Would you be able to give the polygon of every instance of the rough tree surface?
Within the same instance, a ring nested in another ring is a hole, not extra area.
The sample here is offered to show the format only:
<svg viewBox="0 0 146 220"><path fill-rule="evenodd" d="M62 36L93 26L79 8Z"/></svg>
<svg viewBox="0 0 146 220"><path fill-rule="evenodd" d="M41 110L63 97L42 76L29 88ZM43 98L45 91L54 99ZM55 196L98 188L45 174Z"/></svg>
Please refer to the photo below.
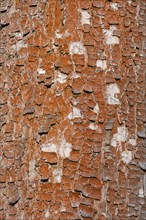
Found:
<svg viewBox="0 0 146 220"><path fill-rule="evenodd" d="M140 0L0 0L1 22L1 51L0 64L1 75L0 86L1 90L0 101L1 112L0 117L1 134L0 141L0 220L82 220L146 220L146 108L144 100L146 84L145 78L146 66L145 52L146 48L146 0Z"/></svg>

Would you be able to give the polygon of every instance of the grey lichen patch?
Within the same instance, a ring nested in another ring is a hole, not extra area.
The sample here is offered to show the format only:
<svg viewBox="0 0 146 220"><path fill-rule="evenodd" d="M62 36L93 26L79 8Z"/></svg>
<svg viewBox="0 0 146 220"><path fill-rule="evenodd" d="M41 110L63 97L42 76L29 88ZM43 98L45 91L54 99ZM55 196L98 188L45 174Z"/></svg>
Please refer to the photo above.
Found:
<svg viewBox="0 0 146 220"><path fill-rule="evenodd" d="M120 103L120 101L117 96L120 92L120 90L117 84L115 83L107 85L106 89L106 93L107 103L113 105L119 105Z"/></svg>
<svg viewBox="0 0 146 220"><path fill-rule="evenodd" d="M119 7L119 5L120 4L116 3L111 2L110 5L111 9L115 11L117 11Z"/></svg>
<svg viewBox="0 0 146 220"><path fill-rule="evenodd" d="M70 55L79 54L79 55L84 54L86 53L86 49L83 45L82 42L71 42L69 45L69 51Z"/></svg>
<svg viewBox="0 0 146 220"><path fill-rule="evenodd" d="M113 35L113 33L116 29L116 27L112 25L108 31L108 29L104 29L103 32L105 36L105 40L107 45L112 45L119 44L119 38L118 37Z"/></svg>
<svg viewBox="0 0 146 220"><path fill-rule="evenodd" d="M75 107L73 107L73 111L68 115L68 119L71 120L75 118L82 118L81 110L79 108Z"/></svg>
<svg viewBox="0 0 146 220"><path fill-rule="evenodd" d="M128 129L124 126L119 127L117 128L118 132L117 133L113 135L113 137L111 141L111 145L114 147L118 146L116 145L121 145L121 142L125 142L127 140L128 134Z"/></svg>
<svg viewBox="0 0 146 220"><path fill-rule="evenodd" d="M125 164L128 164L132 159L132 152L127 150L123 152L121 152L121 156L122 160Z"/></svg>
<svg viewBox="0 0 146 220"><path fill-rule="evenodd" d="M86 10L80 9L79 11L81 15L81 23L82 25L86 24L90 25L91 21L90 20L91 15L89 14L88 10Z"/></svg>
<svg viewBox="0 0 146 220"><path fill-rule="evenodd" d="M53 171L53 183L61 183L63 173L62 168L55 168Z"/></svg>
<svg viewBox="0 0 146 220"><path fill-rule="evenodd" d="M41 151L46 152L53 152L57 153L60 157L64 158L68 158L69 157L72 150L72 144L68 143L64 137L60 138L57 142L57 140L50 140L50 142L45 144L42 144L41 147Z"/></svg>
<svg viewBox="0 0 146 220"><path fill-rule="evenodd" d="M103 70L105 70L107 67L106 60L97 60L96 62L96 66L102 69Z"/></svg>
<svg viewBox="0 0 146 220"><path fill-rule="evenodd" d="M36 161L34 160L30 160L29 163L29 180L32 181L34 180L37 174L35 167Z"/></svg>
<svg viewBox="0 0 146 220"><path fill-rule="evenodd" d="M40 75L44 75L46 72L44 69L40 68L38 68L37 73Z"/></svg>
<svg viewBox="0 0 146 220"><path fill-rule="evenodd" d="M66 80L67 76L67 75L58 71L56 79L57 82L61 84L65 83L67 79Z"/></svg>

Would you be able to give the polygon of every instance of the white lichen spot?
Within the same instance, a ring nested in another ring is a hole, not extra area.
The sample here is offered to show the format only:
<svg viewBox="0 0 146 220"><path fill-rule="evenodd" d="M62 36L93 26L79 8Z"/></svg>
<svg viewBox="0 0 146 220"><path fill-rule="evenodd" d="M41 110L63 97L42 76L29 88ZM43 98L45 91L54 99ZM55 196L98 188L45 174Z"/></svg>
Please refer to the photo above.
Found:
<svg viewBox="0 0 146 220"><path fill-rule="evenodd" d="M59 155L59 156L63 158L67 158L69 157L72 150L72 145L70 143L66 142L66 139L62 137L62 138L59 139L58 143L55 143L55 140L50 142L51 143L43 144L41 147L41 151L46 152L54 152Z"/></svg>
<svg viewBox="0 0 146 220"><path fill-rule="evenodd" d="M97 116L98 116L100 108L99 110L99 107L98 102L93 109L93 112L97 114Z"/></svg>
<svg viewBox="0 0 146 220"><path fill-rule="evenodd" d="M96 66L102 68L100 69L105 70L107 68L106 61L107 60L97 60L96 62Z"/></svg>
<svg viewBox="0 0 146 220"><path fill-rule="evenodd" d="M87 53L86 52L86 50L82 43L83 42L71 42L69 45L69 52L71 55L75 54L79 54L79 55Z"/></svg>
<svg viewBox="0 0 146 220"><path fill-rule="evenodd" d="M59 71L56 79L57 83L58 81L61 85L62 84L66 82L67 75L60 72Z"/></svg>
<svg viewBox="0 0 146 220"><path fill-rule="evenodd" d="M36 164L35 160L30 160L29 163L29 179L30 181L34 180L34 179L36 176L35 164Z"/></svg>
<svg viewBox="0 0 146 220"><path fill-rule="evenodd" d="M93 130L97 130L98 129L98 125L95 125L95 123L90 123L89 126L90 129Z"/></svg>
<svg viewBox="0 0 146 220"><path fill-rule="evenodd" d="M135 18L138 24L139 21L140 13L140 6L141 5L137 4L136 11L136 16Z"/></svg>
<svg viewBox="0 0 146 220"><path fill-rule="evenodd" d="M89 125L89 129L94 130L95 130L100 133L102 133L102 131L99 126L94 123L90 123Z"/></svg>
<svg viewBox="0 0 146 220"><path fill-rule="evenodd" d="M116 144L121 145L121 142L125 142L127 140L128 134L128 129L126 127L122 126L120 128L119 126L117 130L119 131L117 133L113 135L113 137L111 141L111 145L114 147L115 147L118 145Z"/></svg>
<svg viewBox="0 0 146 220"><path fill-rule="evenodd" d="M107 217L107 215L105 213L101 213L101 215L105 217L106 219Z"/></svg>
<svg viewBox="0 0 146 220"><path fill-rule="evenodd" d="M67 211L64 205L62 204L61 203L60 211L63 212Z"/></svg>
<svg viewBox="0 0 146 220"><path fill-rule="evenodd" d="M55 35L56 38L59 39L63 38L63 34L56 32Z"/></svg>
<svg viewBox="0 0 146 220"><path fill-rule="evenodd" d="M50 215L49 211L46 211L45 216L47 219Z"/></svg>
<svg viewBox="0 0 146 220"><path fill-rule="evenodd" d="M128 0L128 4L131 5L132 1L133 0Z"/></svg>
<svg viewBox="0 0 146 220"><path fill-rule="evenodd" d="M73 107L73 111L68 115L68 119L71 120L75 118L82 118L82 115L80 109L76 108L78 107Z"/></svg>
<svg viewBox="0 0 146 220"><path fill-rule="evenodd" d="M80 74L74 73L72 77L72 79L80 78Z"/></svg>
<svg viewBox="0 0 146 220"><path fill-rule="evenodd" d="M53 171L53 183L61 183L63 172L61 168L55 168Z"/></svg>
<svg viewBox="0 0 146 220"><path fill-rule="evenodd" d="M57 149L58 151L57 147L58 146L53 143L49 143L47 144L42 144L41 149L41 151L46 152L53 152L57 153Z"/></svg>
<svg viewBox="0 0 146 220"><path fill-rule="evenodd" d="M81 14L81 23L82 25L87 24L91 25L90 24L90 18L91 16L87 10L80 9L79 11Z"/></svg>
<svg viewBox="0 0 146 220"><path fill-rule="evenodd" d="M24 220L25 218L24 219L25 214L23 209L20 214L20 220Z"/></svg>
<svg viewBox="0 0 146 220"><path fill-rule="evenodd" d="M23 40L19 40L21 41L17 41L13 46L12 44L12 49L16 50L17 51L18 51L22 48L26 48L27 46L27 45Z"/></svg>
<svg viewBox="0 0 146 220"><path fill-rule="evenodd" d="M68 31L67 30L63 33L60 33L58 29L55 33L55 37L58 39L60 39L68 37L70 35Z"/></svg>
<svg viewBox="0 0 146 220"><path fill-rule="evenodd" d="M62 141L59 149L59 153L62 158L68 158L69 157L72 150L72 145L70 143L66 142L66 139L62 139Z"/></svg>
<svg viewBox="0 0 146 220"><path fill-rule="evenodd" d="M117 99L117 94L121 93L120 92L120 90L117 84L114 83L112 84L107 85L106 89L106 93L107 103L113 105L120 104L120 102L118 98Z"/></svg>
<svg viewBox="0 0 146 220"><path fill-rule="evenodd" d="M137 144L135 139L131 139L127 142L133 146L137 146L135 145Z"/></svg>
<svg viewBox="0 0 146 220"><path fill-rule="evenodd" d="M15 36L17 39L18 40L23 38L23 34L19 32L17 32L16 31Z"/></svg>
<svg viewBox="0 0 146 220"><path fill-rule="evenodd" d="M142 198L146 197L144 195L144 189L142 188L138 190L140 191L139 192L138 197Z"/></svg>
<svg viewBox="0 0 146 220"><path fill-rule="evenodd" d="M118 3L110 3L110 7L115 11L118 10Z"/></svg>
<svg viewBox="0 0 146 220"><path fill-rule="evenodd" d="M121 153L121 158L124 163L127 164L132 160L132 152L127 150Z"/></svg>
<svg viewBox="0 0 146 220"><path fill-rule="evenodd" d="M115 26L111 26L109 30L105 29L104 28L103 32L105 36L106 44L108 45L112 45L119 44L119 38L117 36L113 36L113 32L117 29L116 28Z"/></svg>
<svg viewBox="0 0 146 220"><path fill-rule="evenodd" d="M37 71L39 75L44 75L46 73L45 70L44 70L41 68L40 67Z"/></svg>

